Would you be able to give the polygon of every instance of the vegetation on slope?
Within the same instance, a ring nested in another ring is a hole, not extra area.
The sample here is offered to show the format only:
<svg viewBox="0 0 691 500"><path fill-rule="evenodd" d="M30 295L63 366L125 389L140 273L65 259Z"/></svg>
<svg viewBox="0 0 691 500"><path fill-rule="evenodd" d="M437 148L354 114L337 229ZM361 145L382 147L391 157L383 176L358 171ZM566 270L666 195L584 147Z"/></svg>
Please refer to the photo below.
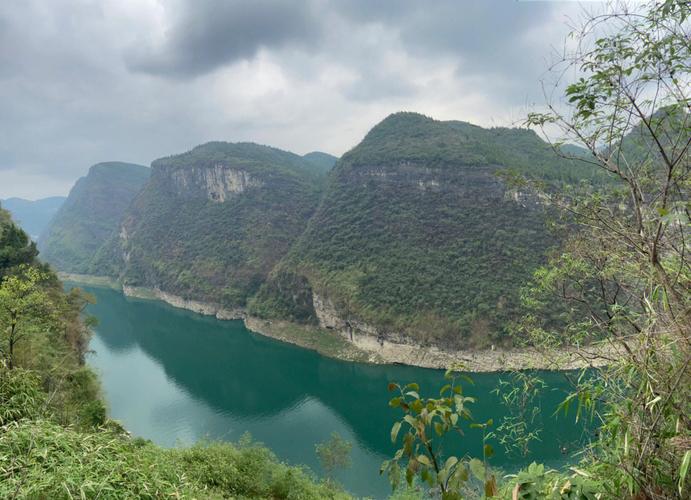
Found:
<svg viewBox="0 0 691 500"><path fill-rule="evenodd" d="M295 239L304 229L318 202L322 184L322 178L313 173L313 167L299 156L273 148L247 143L208 143L183 154L154 161L152 178L127 211L122 224L122 237L118 235L102 249L96 261L94 272L119 277L127 284L159 288L167 292L193 299L217 303L230 308L243 306L257 290L275 264L288 250ZM225 175L244 176L248 184L239 192L223 193L221 184L213 184ZM208 192L210 183L222 191ZM212 195L224 196L223 200L215 200Z"/></svg>
<svg viewBox="0 0 691 500"><path fill-rule="evenodd" d="M0 355L0 498L220 498L315 499L348 497L331 483L317 483L307 471L280 463L270 451L246 439L237 445L216 443L200 444L188 449L162 449L145 440L131 438L118 424L107 419L96 377L82 362L90 332L79 316L88 298L76 288L66 294L53 272L37 261L35 247L12 222L6 211L0 209L0 252L8 257L0 262ZM16 323L19 334L12 359L6 346ZM21 235L7 239L6 234Z"/></svg>
<svg viewBox="0 0 691 500"><path fill-rule="evenodd" d="M396 113L372 129L357 147L345 154L332 173L324 199L301 238L251 304L251 312L262 317L287 318L307 322L315 320L312 291L328 299L345 321L362 320L384 333L401 332L416 341L454 347L483 346L506 341L506 324L518 314L518 289L544 259L548 249L556 242L547 229L545 208L531 194L508 190L496 174L507 169L554 183L598 176L592 167L563 160L532 131L519 129L485 129L462 122L442 122L414 113Z"/></svg>
<svg viewBox="0 0 691 500"><path fill-rule="evenodd" d="M481 460L444 455L444 438L470 417L469 407L473 402L454 381L440 390L440 398L421 398L416 384L389 386L397 395L389 404L402 410L403 416L391 429L392 440L404 445L383 467L396 482L404 468L409 483L417 477L443 498L463 498L469 476L481 480L486 497L572 499L604 498L665 500L691 498L691 422L688 416L691 403L691 270L689 259L689 195L691 168L691 119L688 82L691 75L691 47L688 35L691 6L684 0L649 1L630 10L625 4L613 4L603 13L587 20L575 34L574 49L555 70L558 75L578 74L580 78L565 88L566 106L549 105L546 113L530 113L528 124L560 131L566 141L575 142L590 152L580 159L602 170L613 179L598 190L543 191L576 230L571 232L560 252L553 254L523 292L524 313L516 329L560 368L551 348L563 342L577 350L591 366L573 378L574 389L558 410L575 413L576 419L591 418L598 427L597 438L584 450L582 462L567 476L535 464L513 476L502 486L487 465L493 450L487 442ZM469 424L483 429L487 440L499 436L500 428L509 424L509 436L520 443L532 439L518 426L506 421L494 431L492 421ZM596 360L578 349L582 344L595 342L608 347L607 366L595 369ZM534 384L518 384L508 401L515 409ZM555 308L562 312L559 322L551 321Z"/></svg>
<svg viewBox="0 0 691 500"><path fill-rule="evenodd" d="M150 170L146 167L138 165L118 162L106 162L92 166L86 176L78 180L64 203L40 238L39 243L43 259L62 271L78 273L87 273L95 253L114 232L126 208L148 179Z"/></svg>

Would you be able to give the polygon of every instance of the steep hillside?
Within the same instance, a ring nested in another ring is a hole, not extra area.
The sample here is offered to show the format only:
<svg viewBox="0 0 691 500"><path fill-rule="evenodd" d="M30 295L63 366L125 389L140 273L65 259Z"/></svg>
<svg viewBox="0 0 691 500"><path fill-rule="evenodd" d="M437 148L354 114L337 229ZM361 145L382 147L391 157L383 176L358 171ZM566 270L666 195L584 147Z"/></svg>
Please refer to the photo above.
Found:
<svg viewBox="0 0 691 500"><path fill-rule="evenodd" d="M331 170L338 160L338 158L325 152L313 151L302 156L308 162L313 165L317 169L314 171L326 174Z"/></svg>
<svg viewBox="0 0 691 500"><path fill-rule="evenodd" d="M36 201L19 198L10 198L2 201L3 207L11 213L13 218L32 239L37 240L39 236L47 226L66 198L61 196L57 196L34 200Z"/></svg>
<svg viewBox="0 0 691 500"><path fill-rule="evenodd" d="M592 175L590 171L563 162L532 131L521 129L484 129L464 122L441 122L413 113L397 113L373 128L359 145L343 156L332 172L327 192L303 236L277 268L251 305L251 312L260 316L312 322L318 321L322 326L387 338L454 347L478 346L504 342L507 322L516 317L519 291L554 242L545 225L545 207L530 195L507 189L496 174L506 168L553 182L569 181Z"/></svg>
<svg viewBox="0 0 691 500"><path fill-rule="evenodd" d="M312 165L295 154L256 144L214 142L199 146L186 153L158 160L153 163L151 179L127 211L117 234L98 254L92 273L116 276L126 285L154 288L186 298L215 303L227 308L243 307L249 296L255 293L269 272L303 231L318 202L323 182L313 171Z"/></svg>
<svg viewBox="0 0 691 500"><path fill-rule="evenodd" d="M86 176L79 179L70 192L68 197L39 239L39 247L43 259L62 271L80 273L88 272L91 259L95 253L113 233L127 207L149 177L150 170L144 166L119 162L107 162L93 165Z"/></svg>

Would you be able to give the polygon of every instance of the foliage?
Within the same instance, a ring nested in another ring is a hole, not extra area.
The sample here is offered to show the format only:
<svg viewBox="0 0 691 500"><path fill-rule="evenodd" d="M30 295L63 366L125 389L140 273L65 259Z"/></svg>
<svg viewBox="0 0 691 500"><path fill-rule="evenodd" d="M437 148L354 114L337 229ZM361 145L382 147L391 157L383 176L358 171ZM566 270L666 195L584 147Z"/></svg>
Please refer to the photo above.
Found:
<svg viewBox="0 0 691 500"><path fill-rule="evenodd" d="M269 450L246 440L237 445L214 443L196 445L192 448L167 450L140 439L132 439L118 424L107 419L105 406L99 397L98 381L94 373L82 363L88 339L88 330L80 317L90 298L75 288L66 294L53 274L35 262L25 262L17 267L6 269L0 296L10 306L22 305L22 325L37 325L33 333L17 346L16 365L12 370L0 366L0 498L239 498L302 499L349 498L333 484L317 482L307 471L280 463ZM0 211L0 232L12 223L4 211Z"/></svg>
<svg viewBox="0 0 691 500"><path fill-rule="evenodd" d="M148 179L150 169L140 165L116 162L94 164L89 170L87 176L80 178L70 192L68 197L38 240L43 259L62 271L76 273L87 273L90 269L90 263L98 250L116 231L125 210Z"/></svg>
<svg viewBox="0 0 691 500"><path fill-rule="evenodd" d="M330 485L315 483L309 475L300 469L283 465L265 448L247 443L236 446L229 444L197 445L191 448L166 450L142 440L133 440L117 430L102 429L94 432L76 432L45 420L12 422L0 430L0 495L4 498L153 498L228 498L305 499L342 498L347 497Z"/></svg>
<svg viewBox="0 0 691 500"><path fill-rule="evenodd" d="M508 189L496 174L508 167L558 183L565 180L594 171L589 167L579 170L561 161L531 130L484 129L459 122L439 122L415 113L397 113L376 126L357 147L346 154L333 169L325 196L305 231L250 304L250 311L263 317L292 319L305 322L316 321L312 293L332 304L344 322L364 321L385 334L399 332L418 342L453 347L481 347L508 342L506 325L519 314L519 287L544 260L547 249L558 241L548 230L546 208L526 191Z"/></svg>
<svg viewBox="0 0 691 500"><path fill-rule="evenodd" d="M313 174L311 165L297 155L273 148L246 143L208 143L183 154L154 161L151 180L126 212L122 226L122 237L116 234L99 252L91 269L91 274L108 274L121 279L128 285L156 288L187 298L220 304L228 308L243 307L304 228L319 200L322 178ZM242 172L254 181L240 196L233 192L221 202L212 199L206 189L219 165Z"/></svg>
<svg viewBox="0 0 691 500"><path fill-rule="evenodd" d="M352 448L352 444L344 439L337 433L333 432L329 440L315 445L315 451L322 467L327 472L327 476L331 477L334 472L338 469L344 469L350 467L351 463L350 454Z"/></svg>
<svg viewBox="0 0 691 500"><path fill-rule="evenodd" d="M584 471L577 469L572 469L573 473L566 475L554 470L546 470L544 465L533 463L515 475L507 476L506 484L499 493L499 497L516 500L536 500L540 499L559 500L595 500L602 497L602 487L600 483L592 479L591 475Z"/></svg>
<svg viewBox="0 0 691 500"><path fill-rule="evenodd" d="M17 273L5 276L0 283L0 326L2 324L0 352L3 358L2 365L11 370L14 366L14 356L16 344L27 336L39 332L44 317L51 312L46 307L48 303L47 297L41 285L48 277L37 269L26 264L22 264L18 269Z"/></svg>
<svg viewBox="0 0 691 500"><path fill-rule="evenodd" d="M536 405L536 400L541 391L547 387L541 378L526 371L511 372L511 380L500 379L494 392L500 397L502 404L506 407L507 413L491 435L506 449L508 454L515 454L521 456L528 456L530 443L540 439L540 426L536 425L536 421L541 418L542 409Z"/></svg>
<svg viewBox="0 0 691 500"><path fill-rule="evenodd" d="M2 277L8 270L21 264L29 263L34 261L38 254L36 246L20 228L11 222L8 215L0 208L0 213L4 213L5 223L0 218L0 277Z"/></svg>
<svg viewBox="0 0 691 500"><path fill-rule="evenodd" d="M689 408L691 325L690 309L691 269L689 265L689 146L691 142L691 116L689 112L689 80L691 76L689 32L691 9L687 1L667 0L627 9L625 5L590 19L576 35L578 49L563 61L564 68L576 68L582 76L566 88L567 108L561 113L555 103L548 103L548 112L530 114L528 122L533 125L558 127L565 139L588 149L591 156L582 159L605 171L614 181L600 189L558 193L551 199L582 228L536 277L535 283L526 290L526 305L532 309L521 326L537 345L551 346L557 341L578 345L595 341L606 347L608 367L599 371L599 377L581 377L563 408L577 404L579 416L594 415L602 422L599 441L593 447L589 471L600 480L608 494L617 497L628 495L644 498L688 498L684 463L691 439ZM563 302L561 322L547 322L543 313L557 297Z"/></svg>
<svg viewBox="0 0 691 500"><path fill-rule="evenodd" d="M0 370L0 426L4 426L12 422L40 417L45 410L46 396L41 387L41 381L36 373L19 368L14 370Z"/></svg>
<svg viewBox="0 0 691 500"><path fill-rule="evenodd" d="M491 420L484 423L469 423L470 428L474 427L483 429L483 460L443 455L444 441L451 433L463 436L461 424L472 419L469 407L475 400L463 394L462 386L456 382L459 377L471 382L466 376L448 370L445 376L450 382L441 388L439 398L420 398L418 384L412 383L404 386L394 383L389 384L389 391L397 391L399 395L390 400L389 406L402 409L404 416L400 421L395 422L391 430L391 441L397 443L399 435L403 429L402 446L395 454L393 458L382 463L381 472L387 472L393 488L397 489L400 482L401 469L405 467L405 475L408 486L412 486L416 475L434 491L438 490L444 500L460 498L462 489L472 476L483 482L486 496L491 496L496 493L497 487L496 478L489 470L487 461L493 454L493 449L486 441L486 430L493 425Z"/></svg>

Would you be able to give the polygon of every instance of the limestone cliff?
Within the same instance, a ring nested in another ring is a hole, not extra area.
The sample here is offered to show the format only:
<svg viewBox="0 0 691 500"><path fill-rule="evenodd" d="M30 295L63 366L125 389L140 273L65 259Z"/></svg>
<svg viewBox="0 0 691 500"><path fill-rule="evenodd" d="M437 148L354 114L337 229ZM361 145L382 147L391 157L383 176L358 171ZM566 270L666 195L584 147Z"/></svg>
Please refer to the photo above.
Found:
<svg viewBox="0 0 691 500"><path fill-rule="evenodd" d="M374 127L357 147L344 154L331 172L329 185L323 199L303 234L260 290L250 310L263 317L312 322L362 341L405 343L454 349L507 344L507 326L520 313L519 292L557 240L546 228L546 203L525 189L518 190L502 180L508 170L544 181L560 183L583 173L565 163L531 131L520 129L486 129L462 122L441 122L413 113L397 113Z"/></svg>
<svg viewBox="0 0 691 500"><path fill-rule="evenodd" d="M154 290L162 298L166 294L179 300L213 304L219 310L236 310L245 306L247 299L254 294L278 260L286 253L295 239L304 229L318 202L322 183L300 156L287 152L255 144L209 143L182 154L153 161L150 180L125 213L116 238L109 243L108 250L103 252L103 268L133 290L143 287Z"/></svg>

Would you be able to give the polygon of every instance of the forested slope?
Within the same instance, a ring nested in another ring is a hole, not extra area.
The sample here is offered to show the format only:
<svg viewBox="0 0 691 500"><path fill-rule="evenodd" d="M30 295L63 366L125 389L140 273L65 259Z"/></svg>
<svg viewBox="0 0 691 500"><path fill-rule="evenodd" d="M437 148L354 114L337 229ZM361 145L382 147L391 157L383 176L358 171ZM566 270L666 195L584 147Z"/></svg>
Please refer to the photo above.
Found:
<svg viewBox="0 0 691 500"><path fill-rule="evenodd" d="M248 298L254 294L276 263L283 257L297 237L301 234L318 203L323 184L323 176L315 173L313 165L297 155L274 148L248 143L213 142L199 146L188 152L154 161L151 179L127 210L116 235L99 251L92 273L115 276L128 285L156 288L185 298L212 302L231 308L244 306Z"/></svg>
<svg viewBox="0 0 691 500"><path fill-rule="evenodd" d="M79 179L63 204L39 239L39 246L44 260L55 266L58 270L75 273L86 273L90 271L91 261L96 252L115 231L124 212L149 177L150 169L140 165L118 162L106 162L93 165L86 176Z"/></svg>
<svg viewBox="0 0 691 500"><path fill-rule="evenodd" d="M302 237L264 285L250 310L257 315L315 322L338 329L353 329L384 337L406 337L418 342L457 347L482 346L504 341L507 322L517 315L519 290L556 242L546 227L546 207L532 194L507 187L496 174L507 170L556 184L575 181L595 175L587 165L576 165L561 159L534 132L523 129L486 129L462 122L440 122L415 113L395 113L373 128L359 145L344 155L333 170L325 196Z"/></svg>
<svg viewBox="0 0 691 500"><path fill-rule="evenodd" d="M66 293L52 271L38 260L36 248L24 232L13 223L8 213L0 208L0 455L4 465L0 470L0 498L235 498L300 499L350 498L331 483L319 483L304 469L283 464L267 449L247 440L237 445L222 443L198 445L185 449L163 449L144 439L133 439L118 423L107 419L96 376L83 362L90 332L79 314L89 297L74 289ZM11 350L7 347L14 337L15 343Z"/></svg>

